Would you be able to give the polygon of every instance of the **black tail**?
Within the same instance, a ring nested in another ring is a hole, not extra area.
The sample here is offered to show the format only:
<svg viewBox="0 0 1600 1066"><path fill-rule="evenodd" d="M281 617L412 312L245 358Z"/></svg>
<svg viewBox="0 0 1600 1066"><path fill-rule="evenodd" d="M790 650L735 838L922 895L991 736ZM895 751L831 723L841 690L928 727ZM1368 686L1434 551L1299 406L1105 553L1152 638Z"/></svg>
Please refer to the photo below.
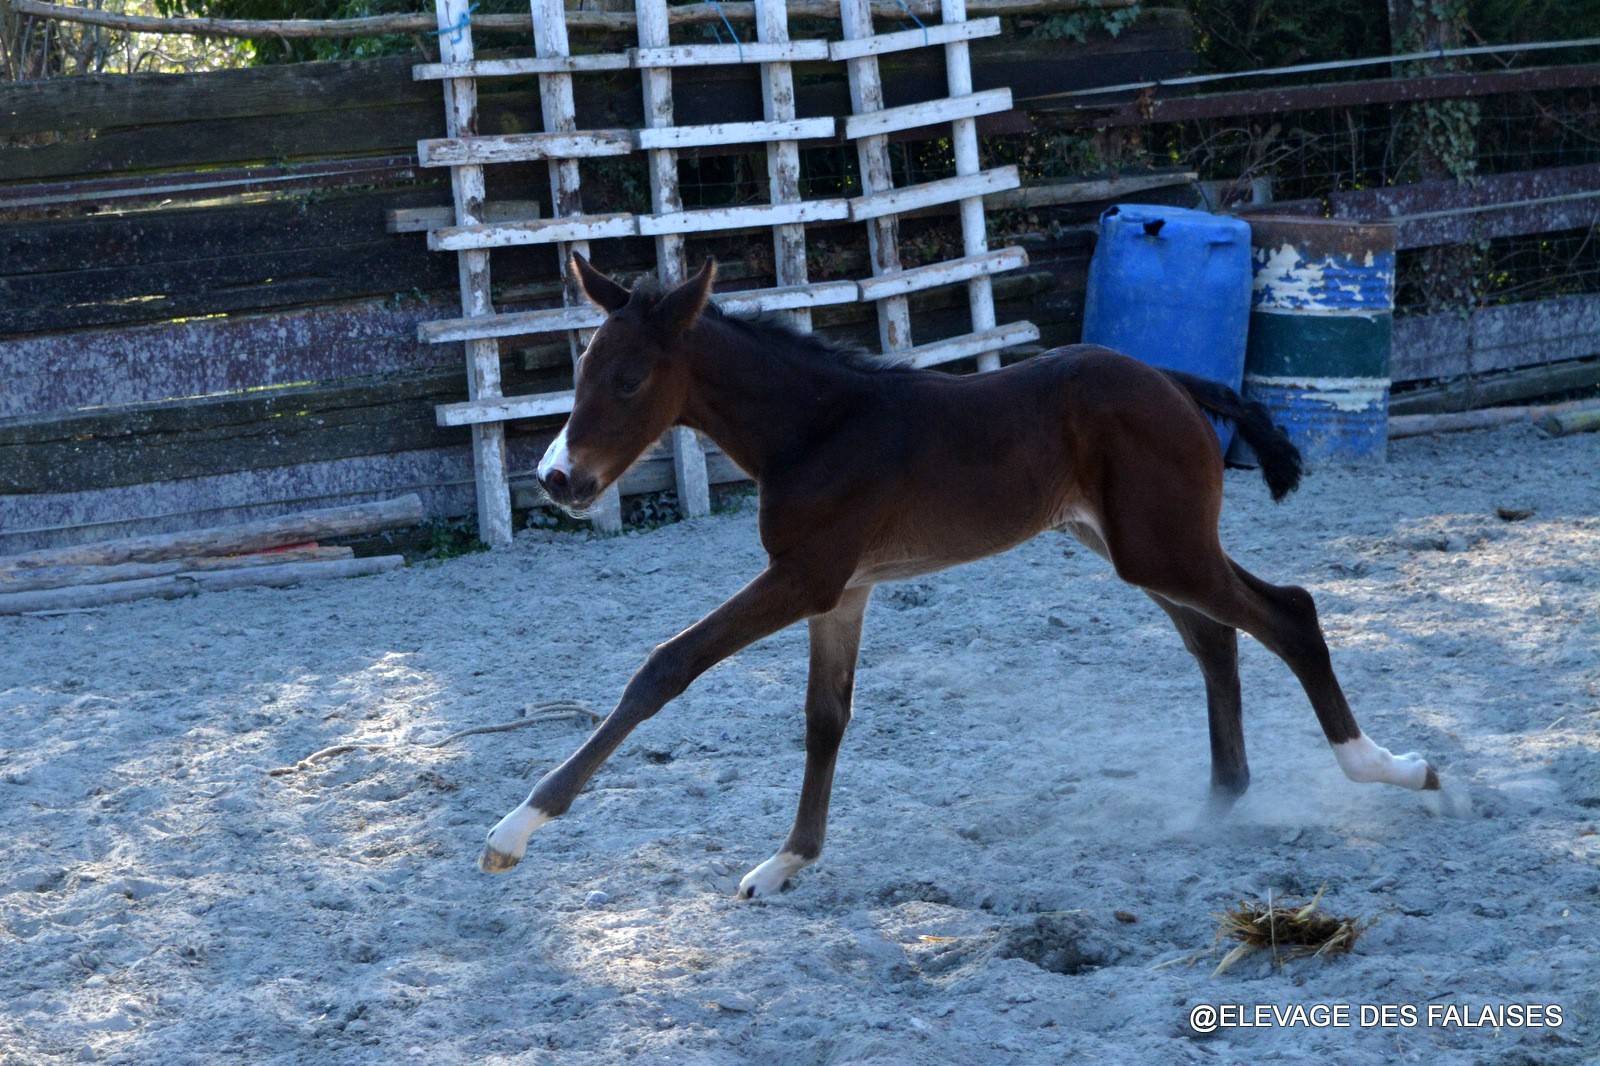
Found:
<svg viewBox="0 0 1600 1066"><path fill-rule="evenodd" d="M1267 408L1259 402L1247 400L1225 385L1182 372L1168 370L1166 374L1183 387L1203 410L1233 422L1239 435L1255 451L1264 478L1274 501L1280 501L1299 486L1302 470L1301 454L1281 428L1274 424Z"/></svg>

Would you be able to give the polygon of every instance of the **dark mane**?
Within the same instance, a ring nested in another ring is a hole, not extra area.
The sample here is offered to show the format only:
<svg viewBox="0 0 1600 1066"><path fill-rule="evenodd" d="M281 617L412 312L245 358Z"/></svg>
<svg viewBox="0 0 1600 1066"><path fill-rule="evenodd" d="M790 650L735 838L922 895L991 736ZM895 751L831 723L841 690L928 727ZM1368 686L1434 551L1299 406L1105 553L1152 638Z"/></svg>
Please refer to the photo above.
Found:
<svg viewBox="0 0 1600 1066"><path fill-rule="evenodd" d="M774 350L778 354L789 354L808 360L823 361L859 372L877 373L912 369L902 361L872 353L862 348L797 329L780 314L768 312L727 314L713 303L707 306L702 316L725 324L743 333L754 342ZM660 283L653 275L640 278L631 291L629 305L647 313L666 295Z"/></svg>
<svg viewBox="0 0 1600 1066"><path fill-rule="evenodd" d="M702 315L709 315L748 335L752 340L799 355L804 358L825 361L860 372L875 373L910 370L909 366L895 358L877 355L857 346L845 344L814 333L802 332L778 313L762 312L729 315L712 305Z"/></svg>

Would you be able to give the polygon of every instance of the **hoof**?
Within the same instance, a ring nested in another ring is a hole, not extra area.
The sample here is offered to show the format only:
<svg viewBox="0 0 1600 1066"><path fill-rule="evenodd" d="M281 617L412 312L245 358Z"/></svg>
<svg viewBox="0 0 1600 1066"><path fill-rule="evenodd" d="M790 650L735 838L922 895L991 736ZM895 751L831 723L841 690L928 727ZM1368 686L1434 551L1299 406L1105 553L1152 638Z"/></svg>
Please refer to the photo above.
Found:
<svg viewBox="0 0 1600 1066"><path fill-rule="evenodd" d="M478 857L478 867L481 872L489 874L502 873L508 871L517 865L521 858L517 856L501 852L489 846L485 846Z"/></svg>
<svg viewBox="0 0 1600 1066"><path fill-rule="evenodd" d="M777 894L789 877L812 861L792 853L780 852L758 866L743 877L735 894L735 900L747 900L766 897Z"/></svg>
<svg viewBox="0 0 1600 1066"><path fill-rule="evenodd" d="M1412 785L1417 791L1438 791L1440 787L1439 779L1436 771L1422 754L1415 752L1408 752L1395 757L1396 764L1404 768L1408 776L1415 780L1417 767L1421 767L1421 783Z"/></svg>
<svg viewBox="0 0 1600 1066"><path fill-rule="evenodd" d="M1237 804L1244 794L1244 789L1213 785L1204 806L1203 820L1220 822L1228 820Z"/></svg>
<svg viewBox="0 0 1600 1066"><path fill-rule="evenodd" d="M479 855L478 868L485 873L498 873L510 870L522 859L529 838L534 831L552 819L542 811L525 803L508 814L489 832L484 849Z"/></svg>

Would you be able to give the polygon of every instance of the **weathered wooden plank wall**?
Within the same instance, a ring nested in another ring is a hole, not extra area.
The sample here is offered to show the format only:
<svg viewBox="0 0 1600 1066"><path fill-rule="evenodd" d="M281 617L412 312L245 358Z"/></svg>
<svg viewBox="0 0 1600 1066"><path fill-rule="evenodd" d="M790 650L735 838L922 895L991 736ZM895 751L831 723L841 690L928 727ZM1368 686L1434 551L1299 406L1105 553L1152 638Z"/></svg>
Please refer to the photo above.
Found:
<svg viewBox="0 0 1600 1066"><path fill-rule="evenodd" d="M416 342L417 323L441 316L441 309L411 302L395 308L375 303L343 303L288 310L271 315L242 315L120 328L32 334L0 340L0 418L36 416L82 408L150 404L176 397L193 397L348 377L408 373L457 363L457 353Z"/></svg>
<svg viewBox="0 0 1600 1066"><path fill-rule="evenodd" d="M169 210L75 220L0 222L0 335L129 323L446 287L450 263L413 237L383 233L380 220L387 209L449 200L440 178L404 169L373 192L305 195L279 202ZM381 60L188 75L140 75L124 78L64 78L0 88L0 220L6 215L7 191L37 195L38 179L137 172L144 183L150 170L296 159L320 154L413 153L417 140L443 134L436 84L411 82L408 62ZM974 84L981 89L1023 78L1033 93L1082 82L1086 66L1107 80L1180 70L1187 57L1184 28L1159 17L1124 32L1116 50L1063 48L1055 41L981 41L974 44ZM679 75L675 99L679 123L762 118L760 74L750 67L688 68ZM527 132L539 105L536 79L487 80L479 113L482 130L508 133ZM638 94L608 75L578 79L580 126L628 125L642 118ZM942 92L944 71L938 57L903 53L884 58L885 94L890 104ZM796 106L800 114L827 115L848 111L848 89L836 65L797 64ZM539 248L498 252L494 272L504 285L545 279L553 253ZM508 187L490 189L491 198L550 199L539 167L508 169ZM28 144L42 134L66 134L56 143ZM112 190L101 187L101 206L116 203Z"/></svg>
<svg viewBox="0 0 1600 1066"><path fill-rule="evenodd" d="M1404 250L1512 236L1522 236L1591 227L1600 219L1600 164L1583 164L1477 176L1470 184L1440 179L1382 188L1335 192L1324 198L1281 202L1247 213L1295 213L1355 220L1392 220L1396 228L1396 248Z"/></svg>
<svg viewBox="0 0 1600 1066"><path fill-rule="evenodd" d="M425 190L393 190L379 193L335 193L321 199L169 211L147 211L91 218L0 223L0 336L233 313L359 297L435 290L454 278L449 258L432 255L416 236L383 232L385 210L434 202L436 195Z"/></svg>
<svg viewBox="0 0 1600 1066"><path fill-rule="evenodd" d="M0 86L0 176L4 182L225 163L412 153L418 140L445 136L436 82L413 82L410 58L306 64L201 74L73 77ZM1034 99L1063 91L1180 73L1192 63L1190 23L1182 13L1158 10L1117 37L1085 44L1005 37L971 43L974 89L1011 88L1021 111ZM751 66L688 67L676 76L675 117L680 126L762 119L760 71ZM645 124L636 70L584 75L573 82L579 128L638 128ZM540 109L537 77L484 79L479 126L484 133L536 133ZM901 106L941 95L945 81L943 56L919 50L880 57L886 107ZM794 63L796 111L803 116L848 114L848 87L837 63ZM44 143L9 143L41 134L50 135Z"/></svg>
<svg viewBox="0 0 1600 1066"><path fill-rule="evenodd" d="M1583 294L1476 309L1472 314L1445 313L1401 318L1395 322L1394 380L1401 381L1437 379L1581 359L1600 354L1600 294Z"/></svg>

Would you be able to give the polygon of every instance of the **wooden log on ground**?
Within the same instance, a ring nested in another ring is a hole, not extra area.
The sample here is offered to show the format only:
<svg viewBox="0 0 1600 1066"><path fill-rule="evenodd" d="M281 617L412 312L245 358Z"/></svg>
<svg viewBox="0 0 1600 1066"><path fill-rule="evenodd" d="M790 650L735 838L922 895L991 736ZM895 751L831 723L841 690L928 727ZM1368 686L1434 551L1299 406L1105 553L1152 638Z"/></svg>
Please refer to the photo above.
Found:
<svg viewBox="0 0 1600 1066"><path fill-rule="evenodd" d="M1540 430L1551 436L1562 436L1578 433L1600 431L1600 403L1593 403L1583 408L1549 414L1538 420L1537 424Z"/></svg>
<svg viewBox="0 0 1600 1066"><path fill-rule="evenodd" d="M296 562L327 561L354 557L350 547L317 546L280 549L256 554L177 559L161 562L100 565L56 566L0 569L0 594L77 586L105 584L170 576L195 571L247 568Z"/></svg>
<svg viewBox="0 0 1600 1066"><path fill-rule="evenodd" d="M1456 432L1498 427L1525 421L1535 421L1548 432L1547 424L1560 424L1558 420L1576 417L1600 416L1600 401L1580 400L1561 404L1497 407L1471 411L1440 414L1394 415L1388 419L1388 437L1394 439L1448 432Z"/></svg>
<svg viewBox="0 0 1600 1066"><path fill-rule="evenodd" d="M0 616L49 611L77 610L148 598L179 598L205 591L218 591L248 587L286 587L312 581L377 574L398 568L405 563L402 555L306 562L190 572L163 577L99 584L0 594Z"/></svg>
<svg viewBox="0 0 1600 1066"><path fill-rule="evenodd" d="M177 558L243 554L311 541L369 533L418 524L424 516L420 497L409 495L392 500L296 513L240 525L124 539L65 548L41 550L0 559L0 571L56 566L108 565L138 562L159 562Z"/></svg>
<svg viewBox="0 0 1600 1066"><path fill-rule="evenodd" d="M1391 394L1389 408L1391 415L1448 413L1523 402L1558 393L1567 393L1600 386L1600 359L1590 357L1520 367L1509 371L1463 377ZM1400 329L1396 327L1397 358Z"/></svg>

